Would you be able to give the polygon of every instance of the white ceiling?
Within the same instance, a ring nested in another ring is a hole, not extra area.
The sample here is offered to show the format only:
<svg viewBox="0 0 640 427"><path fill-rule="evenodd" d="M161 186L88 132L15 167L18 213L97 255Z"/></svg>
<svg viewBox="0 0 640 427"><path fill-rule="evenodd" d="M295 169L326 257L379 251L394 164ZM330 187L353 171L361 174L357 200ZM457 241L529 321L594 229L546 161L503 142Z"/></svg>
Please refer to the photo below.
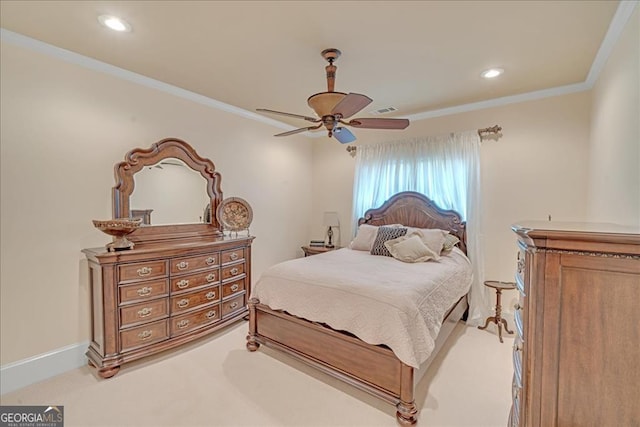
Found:
<svg viewBox="0 0 640 427"><path fill-rule="evenodd" d="M0 23L2 28L249 111L265 108L305 115L313 114L305 101L309 95L326 90L323 49L333 47L343 51L337 62L336 91L365 93L375 101L356 116L367 117L373 109L393 106L399 111L382 117L416 117L425 112L585 82L618 7L619 1L203 1L17 1L1 0L0 5ZM116 33L99 25L96 17L102 14L117 15L127 20L134 29L129 33ZM506 73L498 79L484 81L479 74L490 66L504 68ZM307 126L305 121L271 116L297 127Z"/></svg>

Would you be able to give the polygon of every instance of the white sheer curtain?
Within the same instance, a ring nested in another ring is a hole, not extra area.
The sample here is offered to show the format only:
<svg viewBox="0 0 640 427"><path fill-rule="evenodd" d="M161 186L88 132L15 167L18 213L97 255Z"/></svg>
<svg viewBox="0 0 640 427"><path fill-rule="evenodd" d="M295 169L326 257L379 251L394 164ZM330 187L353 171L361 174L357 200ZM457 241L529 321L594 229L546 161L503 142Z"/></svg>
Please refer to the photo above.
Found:
<svg viewBox="0 0 640 427"><path fill-rule="evenodd" d="M484 264L481 242L480 226L481 222L480 191L480 138L475 130L447 135L416 138L410 140L374 145L359 145L356 152L356 164L353 199L353 231L357 230L357 219L361 217L367 209L379 206L392 195L402 191L416 191L426 195L440 207L457 211L467 223L467 248L468 256L472 262L474 277L469 296L470 309L467 323L474 326L482 324L491 311L490 299L483 284L484 276Z"/></svg>

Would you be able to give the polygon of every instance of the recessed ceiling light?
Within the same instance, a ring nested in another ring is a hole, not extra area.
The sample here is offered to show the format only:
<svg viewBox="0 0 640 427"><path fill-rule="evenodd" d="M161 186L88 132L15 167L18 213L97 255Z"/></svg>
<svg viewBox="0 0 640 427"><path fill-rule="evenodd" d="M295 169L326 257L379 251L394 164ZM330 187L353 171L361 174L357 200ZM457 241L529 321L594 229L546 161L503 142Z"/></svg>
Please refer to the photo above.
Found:
<svg viewBox="0 0 640 427"><path fill-rule="evenodd" d="M101 24L115 31L122 32L130 32L131 28L130 24L120 18L114 16L108 15L101 15L97 18Z"/></svg>
<svg viewBox="0 0 640 427"><path fill-rule="evenodd" d="M483 71L481 74L482 77L488 79L494 78L499 76L504 73L504 70L500 68L493 68Z"/></svg>

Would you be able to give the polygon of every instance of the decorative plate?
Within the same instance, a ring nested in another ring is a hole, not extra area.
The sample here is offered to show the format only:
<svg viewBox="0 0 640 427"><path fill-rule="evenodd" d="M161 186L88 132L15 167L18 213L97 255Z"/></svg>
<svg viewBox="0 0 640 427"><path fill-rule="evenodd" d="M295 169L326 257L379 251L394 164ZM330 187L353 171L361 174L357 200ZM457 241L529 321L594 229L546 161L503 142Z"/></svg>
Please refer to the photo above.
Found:
<svg viewBox="0 0 640 427"><path fill-rule="evenodd" d="M218 207L216 213L216 217L218 221L223 227L224 230L236 231L248 229L252 221L253 215L252 209L246 200L236 197L232 197L223 200Z"/></svg>

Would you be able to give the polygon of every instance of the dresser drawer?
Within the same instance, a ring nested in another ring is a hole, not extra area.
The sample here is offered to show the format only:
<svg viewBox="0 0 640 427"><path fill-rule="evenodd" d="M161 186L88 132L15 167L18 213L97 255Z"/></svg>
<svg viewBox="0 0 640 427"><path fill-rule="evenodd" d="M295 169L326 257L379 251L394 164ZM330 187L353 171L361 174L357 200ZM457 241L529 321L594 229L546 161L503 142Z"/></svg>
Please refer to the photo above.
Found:
<svg viewBox="0 0 640 427"><path fill-rule="evenodd" d="M160 341L168 338L168 321L166 320L158 321L120 332L121 343L121 351L123 352L147 345L151 343Z"/></svg>
<svg viewBox="0 0 640 427"><path fill-rule="evenodd" d="M119 282L120 283L166 277L167 275L167 261L163 260L158 261L153 261L129 264L125 264L118 266Z"/></svg>
<svg viewBox="0 0 640 427"><path fill-rule="evenodd" d="M231 250L223 251L221 254L222 265L227 264L233 262L244 260L245 257L244 248L238 248Z"/></svg>
<svg viewBox="0 0 640 427"><path fill-rule="evenodd" d="M241 310L245 307L245 294L243 294L228 300L222 303L222 318L226 317L232 313Z"/></svg>
<svg viewBox="0 0 640 427"><path fill-rule="evenodd" d="M170 321L170 325L171 335L174 336L182 334L198 328L199 327L213 323L220 319L220 307L219 303L201 310L180 316L172 317Z"/></svg>
<svg viewBox="0 0 640 427"><path fill-rule="evenodd" d="M120 308L120 326L123 328L144 322L148 322L152 320L156 320L161 318L168 317L168 300L166 297L146 302L130 305Z"/></svg>
<svg viewBox="0 0 640 427"><path fill-rule="evenodd" d="M174 293L180 292L208 285L217 284L220 280L220 271L218 267L214 269L205 271L189 275L176 277L171 279L171 292Z"/></svg>
<svg viewBox="0 0 640 427"><path fill-rule="evenodd" d="M207 268L212 268L218 266L220 262L220 254L217 252L194 256L171 259L170 262L170 270L172 275L190 272Z"/></svg>
<svg viewBox="0 0 640 427"><path fill-rule="evenodd" d="M221 268L221 278L223 282L228 280L232 280L237 277L243 275L245 271L245 263L240 263Z"/></svg>
<svg viewBox="0 0 640 427"><path fill-rule="evenodd" d="M201 290L172 297L171 298L171 313L172 315L192 310L199 307L211 304L220 300L220 291L219 286L213 286Z"/></svg>
<svg viewBox="0 0 640 427"><path fill-rule="evenodd" d="M245 290L245 278L233 281L232 281L223 285L222 288L222 298L226 298L241 291Z"/></svg>
<svg viewBox="0 0 640 427"><path fill-rule="evenodd" d="M169 286L167 279L160 279L151 281L139 282L128 285L119 285L119 303L121 304L133 302L139 302L145 300L153 299L155 297L164 296L168 296Z"/></svg>

